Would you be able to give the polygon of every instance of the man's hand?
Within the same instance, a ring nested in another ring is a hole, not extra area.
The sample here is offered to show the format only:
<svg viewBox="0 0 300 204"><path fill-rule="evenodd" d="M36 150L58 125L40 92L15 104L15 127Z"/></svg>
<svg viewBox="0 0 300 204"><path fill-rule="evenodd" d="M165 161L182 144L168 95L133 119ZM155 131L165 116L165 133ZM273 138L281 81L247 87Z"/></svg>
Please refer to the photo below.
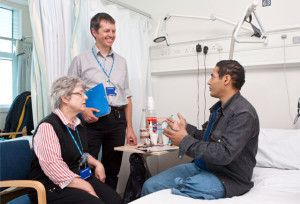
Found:
<svg viewBox="0 0 300 204"><path fill-rule="evenodd" d="M86 107L84 111L81 112L81 114L84 120L88 123L93 123L97 121L98 120L98 116L97 118L93 113L94 112L100 112L100 110L93 108Z"/></svg>
<svg viewBox="0 0 300 204"><path fill-rule="evenodd" d="M161 124L168 119L166 118L168 117L158 117L157 119L157 123Z"/></svg>
<svg viewBox="0 0 300 204"><path fill-rule="evenodd" d="M182 115L178 113L177 115L179 119L179 121L173 120L175 119L167 118L166 121L172 130L179 130L179 125L177 124L181 123L183 126L185 128L187 124L186 120L181 116Z"/></svg>
<svg viewBox="0 0 300 204"><path fill-rule="evenodd" d="M127 139L127 144L132 145L137 145L137 139L132 127L130 128L131 127L127 127L127 134L126 132L127 136L126 135Z"/></svg>
<svg viewBox="0 0 300 204"><path fill-rule="evenodd" d="M177 115L181 124L182 124L185 129L187 124L187 123L185 119L185 117L184 119L180 113L177 114Z"/></svg>
<svg viewBox="0 0 300 204"><path fill-rule="evenodd" d="M185 135L186 136L188 134L185 128L182 123L178 121L174 121L171 123L169 123L168 120L167 121L169 125L173 130L165 129L164 128L163 134L170 138L171 141L173 145L179 146L179 144ZM171 124L174 127L173 129L171 126Z"/></svg>

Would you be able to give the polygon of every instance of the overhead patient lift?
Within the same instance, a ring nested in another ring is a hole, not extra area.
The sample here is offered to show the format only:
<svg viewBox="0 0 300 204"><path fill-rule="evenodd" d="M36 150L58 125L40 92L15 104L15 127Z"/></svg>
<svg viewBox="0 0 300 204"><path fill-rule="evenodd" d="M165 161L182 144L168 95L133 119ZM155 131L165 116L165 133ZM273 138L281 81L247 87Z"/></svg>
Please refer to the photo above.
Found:
<svg viewBox="0 0 300 204"><path fill-rule="evenodd" d="M257 15L255 10L258 4L255 0L251 5L247 7L241 19L234 29L233 32L231 40L231 43L229 55L229 59L233 59L233 55L235 44L235 42L240 43L262 43L267 44L267 35ZM254 36L260 38L259 40L242 40L238 39L238 33L240 30L244 22L246 22L250 23L253 30L254 30L254 34L250 37ZM260 29L253 25L252 22L252 13L253 13L259 25ZM249 19L248 21L246 20Z"/></svg>
<svg viewBox="0 0 300 204"><path fill-rule="evenodd" d="M226 24L235 25L232 35L231 40L231 42L229 54L229 59L232 59L235 45L235 42L240 43L262 43L267 44L267 35L255 11L256 8L258 4L255 0L252 4L247 7L240 21L236 24L236 23L232 21L213 14L210 17L202 16L180 15L176 14L167 14L163 19L159 20L159 22L156 31L154 35L154 39L153 41L157 43L161 42L166 41L167 46L169 46L168 39L167 41L168 35L166 25L169 19L172 17L186 18L195 19L215 21L217 20ZM251 37L255 36L256 37L260 39L242 40L238 38L238 34L241 29L247 30L250 31L254 31L254 33ZM259 25L259 28L258 28L252 24L252 14L254 14L254 16ZM252 28L252 30L248 25L247 27L243 25L244 21L250 24Z"/></svg>

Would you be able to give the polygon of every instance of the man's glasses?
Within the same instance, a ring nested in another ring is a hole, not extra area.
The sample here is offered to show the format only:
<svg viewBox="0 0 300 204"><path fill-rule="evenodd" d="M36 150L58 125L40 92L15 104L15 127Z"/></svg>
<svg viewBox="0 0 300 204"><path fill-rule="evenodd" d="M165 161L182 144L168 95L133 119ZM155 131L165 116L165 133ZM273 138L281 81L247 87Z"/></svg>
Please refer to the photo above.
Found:
<svg viewBox="0 0 300 204"><path fill-rule="evenodd" d="M83 92L74 92L70 94L74 94L79 95L83 97L87 95Z"/></svg>

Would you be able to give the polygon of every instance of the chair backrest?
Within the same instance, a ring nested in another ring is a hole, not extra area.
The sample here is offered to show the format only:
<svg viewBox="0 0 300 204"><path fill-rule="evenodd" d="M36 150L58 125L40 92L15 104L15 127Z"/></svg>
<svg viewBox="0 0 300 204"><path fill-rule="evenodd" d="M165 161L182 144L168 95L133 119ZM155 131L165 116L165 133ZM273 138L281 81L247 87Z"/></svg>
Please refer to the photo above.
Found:
<svg viewBox="0 0 300 204"><path fill-rule="evenodd" d="M11 132L20 132L26 126L28 135L31 135L31 131L34 129L32 111L31 92L27 91L25 91L17 96L14 100L7 114L6 119L5 125L4 129L6 133ZM12 134L8 138L13 138L23 136L19 134L18 135Z"/></svg>
<svg viewBox="0 0 300 204"><path fill-rule="evenodd" d="M27 140L8 140L10 141L0 142L0 181L11 180L24 180L28 179L28 175L30 171L31 165L31 151L29 143Z"/></svg>

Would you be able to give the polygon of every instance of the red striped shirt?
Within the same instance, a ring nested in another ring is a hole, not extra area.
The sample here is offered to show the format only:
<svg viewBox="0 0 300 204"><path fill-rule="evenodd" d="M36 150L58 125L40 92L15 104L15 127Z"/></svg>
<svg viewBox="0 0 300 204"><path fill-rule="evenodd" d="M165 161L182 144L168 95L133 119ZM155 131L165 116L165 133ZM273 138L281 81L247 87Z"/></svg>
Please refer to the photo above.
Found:
<svg viewBox="0 0 300 204"><path fill-rule="evenodd" d="M62 158L60 145L59 140L51 124L44 122L39 127L34 138L33 145L35 153L38 158L40 166L47 177L55 184L59 186L63 189L72 182L75 177L80 177L80 176L72 172ZM66 119L62 112L58 108L53 112L60 118L64 125L66 125L70 128L75 129L76 126L80 124L80 119L76 117L71 123Z"/></svg>

